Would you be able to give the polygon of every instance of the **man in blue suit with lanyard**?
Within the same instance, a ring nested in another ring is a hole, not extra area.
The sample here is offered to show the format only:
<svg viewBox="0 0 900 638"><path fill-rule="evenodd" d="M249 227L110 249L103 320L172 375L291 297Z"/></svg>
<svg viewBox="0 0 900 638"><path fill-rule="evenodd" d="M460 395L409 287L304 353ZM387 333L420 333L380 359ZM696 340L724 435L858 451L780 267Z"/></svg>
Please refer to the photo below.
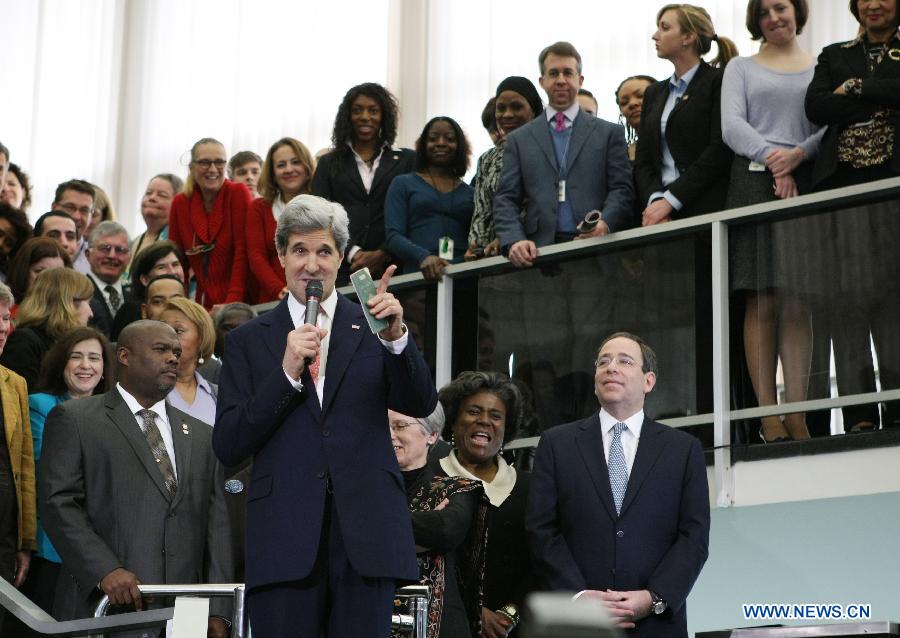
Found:
<svg viewBox="0 0 900 638"><path fill-rule="evenodd" d="M632 225L634 190L623 127L582 112L577 102L577 96L583 82L581 56L569 42L558 42L545 48L539 56L540 84L547 94L549 103L544 112L512 133L506 143L500 180L494 198L495 228L503 250L513 264L520 267L530 266L536 257L538 247L582 237L600 236ZM588 212L598 210L603 217L592 231L581 233L576 226Z"/></svg>
<svg viewBox="0 0 900 638"><path fill-rule="evenodd" d="M710 513L706 466L698 438L648 419L643 412L644 398L656 384L656 354L642 339L627 333L614 333L602 342L596 361L595 390L601 406L600 413L544 432L536 454L526 515L526 527L538 574L546 590L565 590L600 601L627 635L654 638L687 638L686 599L708 556Z"/></svg>
<svg viewBox="0 0 900 638"><path fill-rule="evenodd" d="M387 408L414 416L428 416L437 404L436 392L427 367L403 323L403 307L386 289L396 266L388 267L366 309L335 292L335 281L349 238L348 217L342 206L308 194L293 198L278 221L275 240L290 292L276 308L228 334L213 441L215 452L226 465L235 466L251 455L255 461L247 497L246 576L251 627L255 637L311 636L388 638L396 579L418 580L412 529L401 474L391 445ZM316 320L305 317L307 283L321 280L324 289ZM377 336L369 330L364 311L389 322Z"/></svg>

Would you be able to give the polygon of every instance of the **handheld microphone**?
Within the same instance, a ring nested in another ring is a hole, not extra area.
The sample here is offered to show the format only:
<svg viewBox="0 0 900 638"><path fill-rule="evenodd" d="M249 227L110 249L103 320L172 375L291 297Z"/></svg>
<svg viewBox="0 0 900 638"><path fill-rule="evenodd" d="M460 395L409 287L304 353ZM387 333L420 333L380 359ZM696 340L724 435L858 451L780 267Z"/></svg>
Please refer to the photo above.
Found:
<svg viewBox="0 0 900 638"><path fill-rule="evenodd" d="M306 307L304 323L316 326L319 306L323 293L323 286L321 281L317 280L308 280L305 293L306 299ZM308 357L305 360L305 365L310 366L314 361Z"/></svg>
<svg viewBox="0 0 900 638"><path fill-rule="evenodd" d="M317 320L319 306L323 293L323 285L321 281L317 280L311 280L307 282L305 294L306 298L305 324L317 325Z"/></svg>

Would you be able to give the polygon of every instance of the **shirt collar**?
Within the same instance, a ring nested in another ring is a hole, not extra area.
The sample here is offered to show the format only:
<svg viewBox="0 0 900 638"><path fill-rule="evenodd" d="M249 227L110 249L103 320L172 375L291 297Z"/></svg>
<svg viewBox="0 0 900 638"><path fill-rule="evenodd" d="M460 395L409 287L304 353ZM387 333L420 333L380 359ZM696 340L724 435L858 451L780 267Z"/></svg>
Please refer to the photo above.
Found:
<svg viewBox="0 0 900 638"><path fill-rule="evenodd" d="M366 163L353 147L352 142L348 140L347 144L351 150L357 161L357 162L365 164ZM388 145L384 144L380 149L377 156L374 159L374 161L379 161Z"/></svg>
<svg viewBox="0 0 900 638"><path fill-rule="evenodd" d="M670 86L670 90L674 89L676 90L680 89L685 90L690 83L700 67L700 63L699 62L690 69L679 79L674 73L670 80L669 84Z"/></svg>
<svg viewBox="0 0 900 638"><path fill-rule="evenodd" d="M125 390L121 383L117 383L116 388L122 397L132 414L136 416L139 411L145 409L135 398L132 394ZM165 399L162 399L152 406L149 409L155 412L157 416L167 420Z"/></svg>
<svg viewBox="0 0 900 638"><path fill-rule="evenodd" d="M563 112L569 122L574 122L575 118L578 114L580 109L577 101ZM548 104L545 110L546 118L548 122L552 121L558 111Z"/></svg>
<svg viewBox="0 0 900 638"><path fill-rule="evenodd" d="M644 410L640 410L623 421L636 439L639 439L644 419ZM607 412L603 407L598 414L603 432L608 432L620 421Z"/></svg>
<svg viewBox="0 0 900 638"><path fill-rule="evenodd" d="M110 285L120 293L122 292L121 277L115 282L110 284L98 278L93 271L89 271L87 274L96 284L101 291L106 292L106 286Z"/></svg>
<svg viewBox="0 0 900 638"><path fill-rule="evenodd" d="M290 292L288 295L288 309L295 328L304 324L306 310L305 305L301 304ZM337 297L337 293L334 289L331 294L319 304L319 310L325 314L332 322L336 311Z"/></svg>
<svg viewBox="0 0 900 638"><path fill-rule="evenodd" d="M200 371L195 370L195 379L197 384L199 388L203 389L207 394L212 395L212 389L210 383L198 372Z"/></svg>

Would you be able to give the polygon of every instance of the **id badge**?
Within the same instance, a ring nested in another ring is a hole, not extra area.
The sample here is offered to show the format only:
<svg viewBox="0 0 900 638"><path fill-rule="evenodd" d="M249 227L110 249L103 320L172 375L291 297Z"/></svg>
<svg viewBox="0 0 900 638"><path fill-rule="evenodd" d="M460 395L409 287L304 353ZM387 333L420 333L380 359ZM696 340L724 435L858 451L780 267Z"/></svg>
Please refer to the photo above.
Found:
<svg viewBox="0 0 900 638"><path fill-rule="evenodd" d="M439 238L439 257L448 261L452 261L454 257L454 241L452 238L444 236L444 237Z"/></svg>
<svg viewBox="0 0 900 638"><path fill-rule="evenodd" d="M749 164L748 170L751 172L766 172L766 165L752 160Z"/></svg>
<svg viewBox="0 0 900 638"><path fill-rule="evenodd" d="M558 183L558 202L563 204L566 200L566 180L560 180Z"/></svg>

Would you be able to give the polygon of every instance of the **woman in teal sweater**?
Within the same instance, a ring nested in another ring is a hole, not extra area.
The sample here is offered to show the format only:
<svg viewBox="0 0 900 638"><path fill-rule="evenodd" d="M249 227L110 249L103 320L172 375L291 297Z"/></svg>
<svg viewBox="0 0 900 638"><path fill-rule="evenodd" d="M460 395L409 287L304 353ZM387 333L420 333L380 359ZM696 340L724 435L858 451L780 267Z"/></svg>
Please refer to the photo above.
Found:
<svg viewBox="0 0 900 638"><path fill-rule="evenodd" d="M34 446L35 466L39 466L44 428L47 417L56 406L63 402L106 392L113 385L106 372L112 370L109 343L103 334L91 327L80 327L69 332L52 347L44 358L40 377L36 389L41 391L29 395L30 416ZM51 613L61 559L45 533L38 514L37 527L37 551L32 560L28 576L21 591L47 612Z"/></svg>

